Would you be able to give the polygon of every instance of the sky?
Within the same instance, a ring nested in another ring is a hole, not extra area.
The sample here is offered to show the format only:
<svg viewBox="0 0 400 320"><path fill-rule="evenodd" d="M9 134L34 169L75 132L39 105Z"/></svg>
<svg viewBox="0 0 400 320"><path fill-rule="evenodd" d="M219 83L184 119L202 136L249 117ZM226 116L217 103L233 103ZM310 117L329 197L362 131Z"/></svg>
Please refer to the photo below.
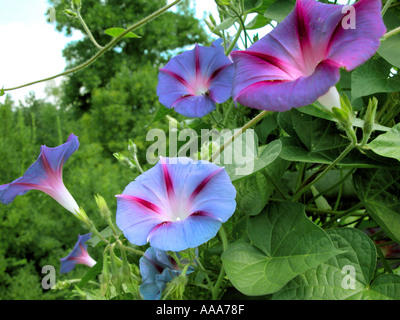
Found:
<svg viewBox="0 0 400 320"><path fill-rule="evenodd" d="M62 33L55 30L55 23L48 23L47 20L52 12L47 0L0 0L0 37L1 41L0 58L0 87L8 88L20 85L57 74L64 71L66 64L61 52L68 42L79 40L84 36L80 31L75 31L71 37L67 37ZM48 83L46 82L8 92L15 101L23 100L33 90L37 98L45 98L44 89ZM191 0L196 12L196 16L201 19L210 12L218 20L217 8L214 0ZM52 81L56 86L60 83L61 77ZM5 95L0 100L4 101Z"/></svg>

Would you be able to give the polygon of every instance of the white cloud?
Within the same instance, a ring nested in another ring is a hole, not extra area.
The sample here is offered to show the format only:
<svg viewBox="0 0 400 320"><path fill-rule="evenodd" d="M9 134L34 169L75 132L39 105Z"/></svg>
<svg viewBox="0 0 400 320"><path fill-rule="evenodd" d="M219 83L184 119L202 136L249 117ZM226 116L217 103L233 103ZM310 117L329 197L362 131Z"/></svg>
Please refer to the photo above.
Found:
<svg viewBox="0 0 400 320"><path fill-rule="evenodd" d="M17 86L43 78L52 76L65 70L65 60L62 55L62 51L68 42L82 38L81 32L77 32L71 37L67 37L55 30L55 25L47 23L45 15L48 6L42 1L36 1L42 5L42 9L32 14L29 19L25 18L27 13L23 10L17 11L11 15L12 7L8 7L9 13L8 18L6 23L0 24L0 31L2 47L0 51L0 61L1 65L0 76L0 87L8 88ZM42 83L19 89L8 92L15 101L22 100L30 91L34 91L37 97L45 98L44 89L47 83ZM8 10L6 6L2 14ZM5 100L3 96L0 100ZM60 82L59 78L56 83Z"/></svg>

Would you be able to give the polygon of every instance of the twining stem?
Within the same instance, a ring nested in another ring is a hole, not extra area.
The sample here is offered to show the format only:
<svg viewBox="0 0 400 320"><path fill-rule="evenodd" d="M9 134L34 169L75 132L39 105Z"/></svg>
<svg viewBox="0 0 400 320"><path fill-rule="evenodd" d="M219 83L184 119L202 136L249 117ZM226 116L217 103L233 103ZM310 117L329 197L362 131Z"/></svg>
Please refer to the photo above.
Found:
<svg viewBox="0 0 400 320"><path fill-rule="evenodd" d="M90 30L83 19L79 11L79 10L75 12L79 21L82 25L85 31L89 38L96 47L100 50L101 50L104 48L100 45L99 45L93 36Z"/></svg>
<svg viewBox="0 0 400 320"><path fill-rule="evenodd" d="M303 187L293 196L292 201L299 199L301 195L307 191L310 187L323 178L327 173L329 171L337 164L346 157L349 152L355 148L357 142L353 136L351 136L352 140L351 142L341 154L331 163L325 168L325 170L312 181L305 186Z"/></svg>
<svg viewBox="0 0 400 320"><path fill-rule="evenodd" d="M232 111L234 107L234 102L232 99L232 102L231 102L225 115L225 117L222 124L225 128L226 127L229 117L229 116Z"/></svg>
<svg viewBox="0 0 400 320"><path fill-rule="evenodd" d="M228 56L235 46L239 38L241 33L243 30L242 25L240 25L239 29L238 29L234 39L232 41L229 46L225 51L225 55Z"/></svg>
<svg viewBox="0 0 400 320"><path fill-rule="evenodd" d="M223 281L223 279L225 275L225 271L223 265L221 265L221 269L217 280L212 290L212 298L213 300L217 300L219 292L219 289ZM219 234L221 241L223 249L223 253L228 247L228 243L225 230L223 226L221 225L219 232Z"/></svg>
<svg viewBox="0 0 400 320"><path fill-rule="evenodd" d="M396 34L400 33L400 27L398 27L386 33L381 39L381 41L383 41L387 39L392 36L396 35Z"/></svg>
<svg viewBox="0 0 400 320"><path fill-rule="evenodd" d="M266 116L270 111L263 111L251 120L246 124L239 130L229 139L221 146L219 150L218 150L211 156L210 161L211 162L215 161L216 158L222 153L224 149L228 146L237 138L244 132L249 128L258 122Z"/></svg>
<svg viewBox="0 0 400 320"><path fill-rule="evenodd" d="M142 255L143 257L144 253L144 252L140 250L135 249L127 246L124 246L124 249L138 255Z"/></svg>
<svg viewBox="0 0 400 320"><path fill-rule="evenodd" d="M334 218L343 218L343 215L348 213L348 210L344 211L328 210L319 209L317 208L307 207L305 210L309 212L313 212L323 214L328 214L338 216ZM358 216L362 217L366 215L366 211L364 210L355 210L351 212L353 217L354 216Z"/></svg>
<svg viewBox="0 0 400 320"><path fill-rule="evenodd" d="M307 205L311 204L313 202L319 198L319 197L328 192L334 189L338 186L342 184L351 174L353 174L356 169L352 169L348 171L343 178L342 178L337 182L328 188L318 193L318 194L308 201Z"/></svg>
<svg viewBox="0 0 400 320"><path fill-rule="evenodd" d="M384 16L386 12L391 5L393 1L394 0L387 0L387 1L384 6L381 12L381 15Z"/></svg>
<svg viewBox="0 0 400 320"><path fill-rule="evenodd" d="M119 35L114 38L91 58L85 62L80 65L53 76L39 80L15 87L2 89L2 92L4 92L18 89L39 83L51 80L56 78L74 73L83 69L87 67L93 63L101 57L105 53L116 45L125 35L134 30L142 26L155 18L159 16L182 0L175 0L169 4L152 13L152 14L131 26Z"/></svg>
<svg viewBox="0 0 400 320"><path fill-rule="evenodd" d="M210 278L208 274L208 272L203 266L200 260L196 255L194 258L194 260L205 275L210 291L212 291L213 288L211 279Z"/></svg>
<svg viewBox="0 0 400 320"><path fill-rule="evenodd" d="M335 218L328 221L324 224L322 226L323 229L326 229L339 220L343 220L345 218L354 214L355 216L359 216L360 214L364 215L365 215L365 212L361 212L358 215L358 211L363 205L362 203L358 203L358 204L349 209L348 209L341 214L336 216Z"/></svg>
<svg viewBox="0 0 400 320"><path fill-rule="evenodd" d="M385 256L384 255L379 247L375 242L376 250L380 260L381 261L384 268L386 272L391 273L393 273L393 271L386 260Z"/></svg>

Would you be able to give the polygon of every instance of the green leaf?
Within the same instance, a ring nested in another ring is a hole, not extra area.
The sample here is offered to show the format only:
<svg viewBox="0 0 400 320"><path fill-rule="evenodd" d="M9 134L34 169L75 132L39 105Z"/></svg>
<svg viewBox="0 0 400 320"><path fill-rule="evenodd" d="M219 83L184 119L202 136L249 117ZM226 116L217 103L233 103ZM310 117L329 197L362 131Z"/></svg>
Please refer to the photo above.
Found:
<svg viewBox="0 0 400 320"><path fill-rule="evenodd" d="M400 161L400 124L396 124L389 132L380 135L366 146L371 148L374 152L382 156L396 159Z"/></svg>
<svg viewBox="0 0 400 320"><path fill-rule="evenodd" d="M279 156L286 160L304 162L329 164L336 159L349 144L349 140L344 137L342 131L340 131L334 121L329 121L306 114L293 109L290 111L278 114L278 123L280 127L290 135L290 137L282 137L282 150ZM379 167L379 163L362 154L357 150L352 150L340 163L340 165L351 167Z"/></svg>
<svg viewBox="0 0 400 320"><path fill-rule="evenodd" d="M222 155L222 164L225 165L225 168L232 181L240 179L254 174L261 170L277 159L281 151L282 146L280 140L275 140L268 144L258 148L258 139L249 141L245 137L243 134L235 140L231 146L223 151ZM227 162L228 159L234 161ZM254 132L254 136L257 137L257 136Z"/></svg>
<svg viewBox="0 0 400 320"><path fill-rule="evenodd" d="M353 176L356 189L358 196L366 208L368 212L390 238L398 242L400 241L400 201L399 197L400 191L400 169L396 167L392 169L386 168L357 170Z"/></svg>
<svg viewBox="0 0 400 320"><path fill-rule="evenodd" d="M400 54L399 56L400 48L400 34L397 34L381 42L380 46L377 52L382 57L387 61L396 67L400 67ZM384 21L388 31L390 31L394 29L400 25L400 18L393 13L394 12L388 11L384 17Z"/></svg>
<svg viewBox="0 0 400 320"><path fill-rule="evenodd" d="M270 203L261 214L249 218L248 227L248 235L252 243L238 243L230 245L221 257L229 279L238 290L247 295L262 295L274 293L281 289L285 284L298 275L311 268L315 267L340 252L333 245L332 241L325 232L306 217L303 204L291 202Z"/></svg>
<svg viewBox="0 0 400 320"><path fill-rule="evenodd" d="M291 0L276 0L275 2L270 5L267 9L264 14L264 16L268 18L276 21L279 22L283 21L286 17L294 8L295 2Z"/></svg>
<svg viewBox="0 0 400 320"><path fill-rule="evenodd" d="M297 111L313 116L319 118L331 121L338 123L338 120L331 114L322 110L316 106L314 105L310 105L299 108L297 108ZM373 130L378 131L386 132L390 130L391 128L375 123L373 126ZM363 128L364 126L364 120L358 118L354 118L353 121L353 126L359 128Z"/></svg>
<svg viewBox="0 0 400 320"><path fill-rule="evenodd" d="M395 75L391 76L390 74L392 66L390 64L380 57L373 57L365 63L352 72L351 81L352 82L351 95L353 101L357 98L383 92L393 92L400 91L400 75Z"/></svg>
<svg viewBox="0 0 400 320"><path fill-rule="evenodd" d="M371 283L376 266L376 250L375 246L368 236L356 229L350 228L342 228L340 229L332 229L327 231L337 249L343 252L329 259L315 268L308 270L295 278L291 281L281 290L273 295L273 299L286 300L343 300L368 299L372 300L389 299L400 299L400 276L396 275L382 275L378 277Z"/></svg>
<svg viewBox="0 0 400 320"><path fill-rule="evenodd" d="M113 37L117 37L121 34L127 30L123 28L108 28L110 29L106 29L105 32L106 34L111 36ZM124 36L124 37L129 38L141 38L141 36L139 36L133 33L134 32L130 32L125 35Z"/></svg>
<svg viewBox="0 0 400 320"><path fill-rule="evenodd" d="M94 266L89 269L87 273L83 276L81 280L78 284L79 287L82 287L91 280L93 280L96 276L102 272L103 266L103 259L99 259L99 260Z"/></svg>
<svg viewBox="0 0 400 320"><path fill-rule="evenodd" d="M267 25L270 21L271 20L267 18L261 14L258 14L246 25L246 29L249 30L253 30L261 28Z"/></svg>
<svg viewBox="0 0 400 320"><path fill-rule="evenodd" d="M279 185L282 177L290 165L290 162L284 160L278 157L278 158L268 165L261 171L243 179L235 180L234 185L237 191L236 199L237 205L237 210L247 215L258 215L263 209L276 189L276 185Z"/></svg>
<svg viewBox="0 0 400 320"><path fill-rule="evenodd" d="M245 13L250 13L254 12L263 4L263 0L243 0L244 12Z"/></svg>
<svg viewBox="0 0 400 320"><path fill-rule="evenodd" d="M213 31L214 33L223 30L225 30L231 27L234 23L238 21L238 18L236 17L232 17L223 21L217 26L216 27Z"/></svg>
<svg viewBox="0 0 400 320"><path fill-rule="evenodd" d="M278 127L277 118L277 114L279 113L273 112L275 113L270 113L266 115L264 119L261 122L255 129L255 131L259 139L260 143L261 144L265 144L267 141L268 136Z"/></svg>
<svg viewBox="0 0 400 320"><path fill-rule="evenodd" d="M86 242L88 244L92 246L93 247L97 246L100 243L102 243L102 241L97 235L93 235L91 239ZM100 232L100 233L103 237L107 239L108 238L112 236L113 236L113 232L110 226L107 226L107 227Z"/></svg>
<svg viewBox="0 0 400 320"><path fill-rule="evenodd" d="M172 107L171 109L167 108L162 105L160 105L154 117L150 123L146 125L146 127L150 126L150 125L159 121L166 117L168 115L174 112L173 111Z"/></svg>
<svg viewBox="0 0 400 320"><path fill-rule="evenodd" d="M0 96L3 96L5 94L4 87L0 89Z"/></svg>

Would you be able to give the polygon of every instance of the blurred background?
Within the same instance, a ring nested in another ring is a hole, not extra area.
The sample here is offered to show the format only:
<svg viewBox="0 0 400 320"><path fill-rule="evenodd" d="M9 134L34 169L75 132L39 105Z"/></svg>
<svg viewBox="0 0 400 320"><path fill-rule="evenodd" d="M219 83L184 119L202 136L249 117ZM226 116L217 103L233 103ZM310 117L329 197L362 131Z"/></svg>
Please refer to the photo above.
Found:
<svg viewBox="0 0 400 320"><path fill-rule="evenodd" d="M21 176L37 158L43 143L52 148L65 142L70 133L76 134L80 141L80 148L64 165L64 183L76 200L96 223L99 230L104 228L93 195L100 194L105 198L113 213L116 208L115 194L121 193L127 184L137 176L137 172L119 163L112 153L125 151L130 138L138 145L140 159L145 168L146 133L152 126L145 128L152 120L160 105L156 93L158 69L182 49L195 43L210 45L214 38L205 30L204 23L200 22L205 10L217 10L214 1L182 1L180 5L135 31L141 38L124 40L90 67L72 75L10 92L0 98L0 184L6 184ZM67 255L76 243L79 234L87 233L78 220L44 193L33 190L22 196L18 196L11 205L0 204L0 299L73 299L69 294L70 290L43 290L41 285L43 265L53 265L57 271L57 280L78 278L85 274L87 267L80 265L66 275L59 275L60 264L59 259ZM8 88L53 75L80 64L94 55L97 50L87 38L78 20L67 17L62 11L70 6L69 0L0 0L0 30L2 47L0 51L1 70L0 75L0 87ZM166 0L106 0L83 0L82 15L97 41L104 46L112 38L103 31L113 27L127 28L166 4ZM155 123L153 127L168 129L168 123ZM93 249L90 253L95 260L101 256Z"/></svg>

